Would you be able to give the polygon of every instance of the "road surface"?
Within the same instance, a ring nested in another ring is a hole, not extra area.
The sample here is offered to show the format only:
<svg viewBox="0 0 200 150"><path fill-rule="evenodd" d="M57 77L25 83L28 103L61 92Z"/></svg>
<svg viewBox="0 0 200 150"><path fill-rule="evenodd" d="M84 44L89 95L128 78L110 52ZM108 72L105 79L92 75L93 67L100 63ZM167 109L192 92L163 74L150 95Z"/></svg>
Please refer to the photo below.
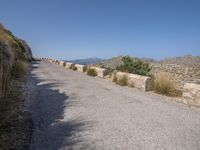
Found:
<svg viewBox="0 0 200 150"><path fill-rule="evenodd" d="M200 109L190 107L180 103L175 102L166 97L154 94L142 92L134 88L122 87L113 83L108 80L95 77L90 77L85 74L69 70L60 66L41 61L34 63L30 74L28 83L31 91L31 109L33 124L33 130L32 141L30 145L30 150L81 150L79 149L88 150L148 150L162 149L165 150L200 150Z"/></svg>

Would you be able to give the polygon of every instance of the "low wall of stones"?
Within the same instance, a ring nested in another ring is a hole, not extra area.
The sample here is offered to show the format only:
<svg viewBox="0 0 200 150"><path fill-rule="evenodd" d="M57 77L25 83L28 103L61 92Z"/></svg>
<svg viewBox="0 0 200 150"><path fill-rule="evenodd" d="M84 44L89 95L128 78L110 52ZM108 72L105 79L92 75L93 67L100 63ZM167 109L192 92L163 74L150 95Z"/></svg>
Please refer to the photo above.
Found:
<svg viewBox="0 0 200 150"><path fill-rule="evenodd" d="M152 82L150 77L144 76L133 74L122 72L117 72L116 74L116 78L119 79L124 77L125 75L127 78L127 82L128 86L137 88L143 91L148 91L152 89Z"/></svg>
<svg viewBox="0 0 200 150"><path fill-rule="evenodd" d="M165 65L161 65L157 64L152 66L152 72L156 73L160 71L164 71L172 74L176 78L182 81L186 81L185 79L188 77L192 77L195 79L200 79L200 65L194 66L190 68L189 66L185 67L178 65L171 64ZM127 83L129 87L134 87L139 89L143 91L147 91L152 90L152 81L150 77L133 74L122 72L117 72L116 74L116 78L122 78L123 76L127 76ZM182 99L180 102L187 104L193 104L197 106L200 106L200 82L186 83L183 82L182 85L183 94L182 96L186 99ZM66 62L52 59L48 58L41 58L38 60L43 60L48 61L51 63L57 64L64 67L69 69L73 69L73 67L76 67L78 72L84 72L88 69L86 65L74 64L70 62ZM109 74L107 70L106 69L93 66L89 66L88 68L95 69L96 73L97 71L97 76L103 78L107 75Z"/></svg>
<svg viewBox="0 0 200 150"><path fill-rule="evenodd" d="M189 102L193 103L199 106L200 106L200 84L190 83L186 83L184 86L183 97L188 98L189 100Z"/></svg>
<svg viewBox="0 0 200 150"><path fill-rule="evenodd" d="M64 67L70 69L76 64L74 64L69 62L65 62L65 63Z"/></svg>

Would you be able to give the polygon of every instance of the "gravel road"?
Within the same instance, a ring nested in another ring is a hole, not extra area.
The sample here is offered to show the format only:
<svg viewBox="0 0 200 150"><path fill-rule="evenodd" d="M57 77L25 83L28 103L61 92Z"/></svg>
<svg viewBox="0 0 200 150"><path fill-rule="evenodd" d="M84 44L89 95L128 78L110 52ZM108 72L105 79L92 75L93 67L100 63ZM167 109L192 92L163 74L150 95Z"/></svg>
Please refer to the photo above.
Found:
<svg viewBox="0 0 200 150"><path fill-rule="evenodd" d="M95 77L90 77L85 74L68 70L57 65L43 62L35 62L29 77L29 84L31 91L31 109L33 124L33 132L32 141L30 145L30 150L81 150L79 149L88 150L148 150L168 150L200 150L200 109L187 106L186 105L174 102L169 98L150 93L145 93L133 88L123 87L116 85L108 80Z"/></svg>

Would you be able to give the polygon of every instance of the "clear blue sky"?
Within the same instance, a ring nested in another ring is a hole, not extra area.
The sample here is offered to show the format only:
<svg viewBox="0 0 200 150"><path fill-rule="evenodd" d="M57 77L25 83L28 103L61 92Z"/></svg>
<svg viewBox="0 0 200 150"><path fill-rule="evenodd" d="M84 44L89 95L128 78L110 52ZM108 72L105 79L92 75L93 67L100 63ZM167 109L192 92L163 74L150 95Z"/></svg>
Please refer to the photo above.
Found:
<svg viewBox="0 0 200 150"><path fill-rule="evenodd" d="M159 59L171 56L177 56L190 54L195 55L200 55L200 0L0 0L0 21L15 34L28 42L32 49L35 56L47 56L59 59L72 59L94 57L108 58L113 56L130 54L129 55L141 57L149 57Z"/></svg>

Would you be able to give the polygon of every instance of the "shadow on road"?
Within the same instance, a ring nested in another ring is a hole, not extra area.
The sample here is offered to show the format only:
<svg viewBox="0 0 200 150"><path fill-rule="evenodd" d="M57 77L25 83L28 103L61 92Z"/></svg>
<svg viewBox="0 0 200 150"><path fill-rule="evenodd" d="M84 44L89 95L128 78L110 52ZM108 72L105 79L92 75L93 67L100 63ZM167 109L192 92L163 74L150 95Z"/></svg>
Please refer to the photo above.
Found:
<svg viewBox="0 0 200 150"><path fill-rule="evenodd" d="M43 74L39 68L40 62L34 62L32 68L31 72L29 76L30 85L32 93L31 94L31 105L32 119L34 128L33 129L32 140L30 146L31 150L39 149L46 150L46 149L51 150L56 150L61 148L72 149L76 148L81 149L83 146L88 148L88 142L84 140L83 134L79 134L87 130L91 127L91 123L86 121L81 118L72 118L63 120L64 116L65 110L76 106L76 103L73 97L64 93L61 93L55 88L59 86L59 84L56 80L50 81L52 83L49 83L49 79L45 80L40 78Z"/></svg>

